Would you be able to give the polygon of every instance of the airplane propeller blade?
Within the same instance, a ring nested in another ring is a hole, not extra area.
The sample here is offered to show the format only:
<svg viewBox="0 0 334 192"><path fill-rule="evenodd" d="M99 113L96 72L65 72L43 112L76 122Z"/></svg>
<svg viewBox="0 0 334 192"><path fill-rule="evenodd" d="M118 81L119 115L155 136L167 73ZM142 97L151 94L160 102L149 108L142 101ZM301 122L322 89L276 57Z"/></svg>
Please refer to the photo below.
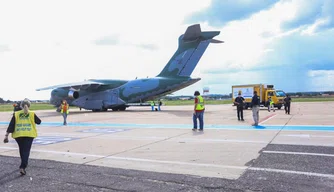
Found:
<svg viewBox="0 0 334 192"><path fill-rule="evenodd" d="M215 39L211 39L211 41L209 42L214 43L224 43L224 41L217 40Z"/></svg>

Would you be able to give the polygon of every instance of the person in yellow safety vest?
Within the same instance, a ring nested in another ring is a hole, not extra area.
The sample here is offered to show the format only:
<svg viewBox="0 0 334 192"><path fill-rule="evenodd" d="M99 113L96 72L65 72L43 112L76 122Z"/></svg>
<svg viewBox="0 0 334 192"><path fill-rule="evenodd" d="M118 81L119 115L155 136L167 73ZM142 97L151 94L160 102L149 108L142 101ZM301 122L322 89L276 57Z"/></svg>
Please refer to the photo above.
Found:
<svg viewBox="0 0 334 192"><path fill-rule="evenodd" d="M274 102L270 96L268 99L269 106L268 104L268 109L269 113L271 110L272 108L275 113Z"/></svg>
<svg viewBox="0 0 334 192"><path fill-rule="evenodd" d="M14 113L12 118L7 129L4 141L4 143L9 143L8 136L10 132L12 134L12 138L15 139L19 147L19 149L21 161L20 167L19 167L21 175L25 175L26 173L26 169L28 165L28 161L30 154L31 147L34 139L35 138L37 137L37 133L36 124L40 124L42 122L41 121L38 116L34 112L29 110L29 108L31 104L29 100L25 99L21 102L21 106L23 110L17 111Z"/></svg>
<svg viewBox="0 0 334 192"><path fill-rule="evenodd" d="M204 100L202 96L201 97L199 91L195 91L194 95L195 97L194 111L193 116L193 129L191 130L196 131L197 129L197 119L199 119L199 127L200 125L199 131L203 131L204 125L204 110L205 112Z"/></svg>
<svg viewBox="0 0 334 192"><path fill-rule="evenodd" d="M60 113L62 114L64 120L63 125L67 125L67 117L69 113L69 105L65 99L62 101L62 103L59 108L60 109Z"/></svg>
<svg viewBox="0 0 334 192"><path fill-rule="evenodd" d="M151 110L154 111L154 107L155 105L154 101L150 101L151 106Z"/></svg>

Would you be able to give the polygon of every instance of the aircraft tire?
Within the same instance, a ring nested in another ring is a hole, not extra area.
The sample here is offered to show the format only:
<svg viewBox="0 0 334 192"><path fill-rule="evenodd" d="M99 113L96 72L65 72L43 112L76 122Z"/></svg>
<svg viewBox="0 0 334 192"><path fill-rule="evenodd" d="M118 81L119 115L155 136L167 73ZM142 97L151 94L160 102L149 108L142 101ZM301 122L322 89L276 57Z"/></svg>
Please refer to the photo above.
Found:
<svg viewBox="0 0 334 192"><path fill-rule="evenodd" d="M102 111L106 112L107 110L108 112L108 108L102 108Z"/></svg>

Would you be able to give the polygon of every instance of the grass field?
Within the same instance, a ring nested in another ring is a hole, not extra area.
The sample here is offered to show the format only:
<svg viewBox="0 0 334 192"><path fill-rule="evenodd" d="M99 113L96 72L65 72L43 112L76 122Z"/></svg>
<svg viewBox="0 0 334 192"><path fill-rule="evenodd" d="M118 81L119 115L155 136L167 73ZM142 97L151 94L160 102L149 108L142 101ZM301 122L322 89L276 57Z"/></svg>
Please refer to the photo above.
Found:
<svg viewBox="0 0 334 192"><path fill-rule="evenodd" d="M326 98L322 97L317 97L319 98L292 98L292 102L321 102L330 101L334 101L334 97L330 97ZM195 102L192 100L177 100L175 101L165 101L163 102L167 105L191 105ZM208 100L204 102L207 104L232 104L232 100L230 99L226 100Z"/></svg>
<svg viewBox="0 0 334 192"><path fill-rule="evenodd" d="M334 97L326 97L328 98L322 97L323 98L318 97L316 98L292 98L292 102L319 102L334 101ZM185 105L193 105L194 101L192 100L181 100L169 101L165 100L167 101L163 101L164 105L170 106ZM32 103L30 109L33 110L45 110L56 109L52 105L43 103ZM231 98L227 100L208 100L207 99L206 104L211 104L215 105L220 104L232 104ZM11 111L13 111L13 105L11 104L0 104L0 112Z"/></svg>
<svg viewBox="0 0 334 192"><path fill-rule="evenodd" d="M33 103L32 102L30 110L31 109L32 110L44 110L55 109L52 105L43 103ZM0 110L1 112L8 111L13 111L13 105L11 104L0 104Z"/></svg>

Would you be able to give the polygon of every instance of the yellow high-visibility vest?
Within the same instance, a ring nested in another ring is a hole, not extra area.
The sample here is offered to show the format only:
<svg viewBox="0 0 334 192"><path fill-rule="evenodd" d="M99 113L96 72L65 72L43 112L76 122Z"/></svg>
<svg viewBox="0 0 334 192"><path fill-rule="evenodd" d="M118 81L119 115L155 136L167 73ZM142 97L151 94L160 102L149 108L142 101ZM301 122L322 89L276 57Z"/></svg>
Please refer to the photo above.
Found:
<svg viewBox="0 0 334 192"><path fill-rule="evenodd" d="M14 117L15 115L15 128L13 133L12 134L12 138L25 137L29 137L36 138L37 136L37 131L35 121L34 119L35 113L31 111L28 112L28 114L25 114L24 111L16 111Z"/></svg>
<svg viewBox="0 0 334 192"><path fill-rule="evenodd" d="M61 112L59 113L64 113L63 108L64 110L64 104L61 104ZM69 106L70 105L66 104L67 110L66 112L68 115L69 111Z"/></svg>
<svg viewBox="0 0 334 192"><path fill-rule="evenodd" d="M203 97L199 95L198 97L197 95L198 102L196 106L196 110L203 110L205 108L204 105L204 101Z"/></svg>
<svg viewBox="0 0 334 192"><path fill-rule="evenodd" d="M271 98L270 103L270 105L274 104L274 102Z"/></svg>

